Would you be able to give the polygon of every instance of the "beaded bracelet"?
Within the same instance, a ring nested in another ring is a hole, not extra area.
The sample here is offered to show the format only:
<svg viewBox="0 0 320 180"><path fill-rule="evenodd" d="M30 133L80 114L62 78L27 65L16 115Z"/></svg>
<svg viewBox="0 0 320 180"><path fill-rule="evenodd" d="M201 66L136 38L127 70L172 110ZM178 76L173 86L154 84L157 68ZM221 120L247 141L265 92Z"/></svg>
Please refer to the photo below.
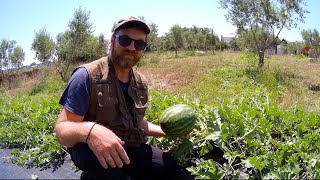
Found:
<svg viewBox="0 0 320 180"><path fill-rule="evenodd" d="M93 128L97 123L95 122L92 126L88 134L85 142L87 143L89 137Z"/></svg>

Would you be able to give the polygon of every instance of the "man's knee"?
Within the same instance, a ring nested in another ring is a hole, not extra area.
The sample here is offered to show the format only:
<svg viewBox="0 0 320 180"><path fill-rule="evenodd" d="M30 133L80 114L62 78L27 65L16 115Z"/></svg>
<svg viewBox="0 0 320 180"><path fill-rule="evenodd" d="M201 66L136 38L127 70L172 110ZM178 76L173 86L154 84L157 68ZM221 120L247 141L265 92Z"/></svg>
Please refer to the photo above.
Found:
<svg viewBox="0 0 320 180"><path fill-rule="evenodd" d="M156 147L152 146L151 145L152 151L152 163L160 166L163 166L163 151L160 149Z"/></svg>
<svg viewBox="0 0 320 180"><path fill-rule="evenodd" d="M74 163L77 167L83 171L82 176L81 174L81 179L97 180L102 179L109 179L124 180L128 180L128 177L121 168L113 168L109 167L108 169L104 169L100 164L100 163L94 154L91 150L86 143L79 143L74 146L74 147L70 149L72 159Z"/></svg>
<svg viewBox="0 0 320 180"><path fill-rule="evenodd" d="M95 169L101 166L98 160L94 154L91 150L86 143L79 143L70 149L71 158L75 165L80 169L84 171L87 171L91 169Z"/></svg>

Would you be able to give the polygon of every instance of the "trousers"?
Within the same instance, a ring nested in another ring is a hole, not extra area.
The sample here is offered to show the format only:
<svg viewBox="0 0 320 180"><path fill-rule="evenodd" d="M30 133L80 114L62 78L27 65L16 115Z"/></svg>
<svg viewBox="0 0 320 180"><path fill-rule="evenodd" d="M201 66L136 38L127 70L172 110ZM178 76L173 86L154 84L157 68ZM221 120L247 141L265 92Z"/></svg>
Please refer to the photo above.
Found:
<svg viewBox="0 0 320 180"><path fill-rule="evenodd" d="M159 179L174 179L176 171L179 167L173 157L167 152L163 152L163 165L158 164L152 162L152 150L151 145L143 144L139 147L131 148L126 147L125 150L130 160L130 164L124 164L122 168L112 168L104 169L101 165L97 158L91 150L86 143L78 143L73 147L68 149L71 155L71 159L77 167L86 174L81 179L106 179L110 180L114 179L119 180L136 180Z"/></svg>

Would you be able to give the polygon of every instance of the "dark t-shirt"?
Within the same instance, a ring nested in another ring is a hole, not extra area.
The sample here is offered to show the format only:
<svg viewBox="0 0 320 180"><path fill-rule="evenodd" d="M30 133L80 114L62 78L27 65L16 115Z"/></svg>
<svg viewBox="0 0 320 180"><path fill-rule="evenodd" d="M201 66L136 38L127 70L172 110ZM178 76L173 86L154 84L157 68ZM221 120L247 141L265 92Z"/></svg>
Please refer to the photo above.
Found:
<svg viewBox="0 0 320 180"><path fill-rule="evenodd" d="M123 82L119 80L119 83L125 98L126 104L129 108L132 104L133 106L133 100L129 94L128 95L128 91L129 83L123 83Z"/></svg>
<svg viewBox="0 0 320 180"><path fill-rule="evenodd" d="M67 86L60 99L59 104L63 105L65 109L78 115L83 116L85 115L89 108L90 94L90 82L88 73L86 69L84 68L78 68L74 73L69 81L68 85ZM124 83L120 81L119 81L121 89L122 89L127 105L127 106L131 106L133 104L133 100L132 99L129 95L127 90L128 90L129 83Z"/></svg>
<svg viewBox="0 0 320 180"><path fill-rule="evenodd" d="M74 72L67 86L60 99L59 104L63 105L65 109L81 116L84 116L88 110L89 106L90 94L90 82L88 74L86 69L84 68L80 68Z"/></svg>

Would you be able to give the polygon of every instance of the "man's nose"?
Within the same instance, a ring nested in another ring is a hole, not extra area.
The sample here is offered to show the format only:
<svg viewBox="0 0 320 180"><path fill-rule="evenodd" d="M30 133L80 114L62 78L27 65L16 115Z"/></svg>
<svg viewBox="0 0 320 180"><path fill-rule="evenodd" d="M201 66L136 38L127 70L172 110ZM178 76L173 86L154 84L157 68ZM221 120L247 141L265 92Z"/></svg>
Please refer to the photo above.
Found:
<svg viewBox="0 0 320 180"><path fill-rule="evenodd" d="M130 44L128 44L130 45L126 47L131 51L132 51L136 50L134 46L135 41L134 43L133 39Z"/></svg>

